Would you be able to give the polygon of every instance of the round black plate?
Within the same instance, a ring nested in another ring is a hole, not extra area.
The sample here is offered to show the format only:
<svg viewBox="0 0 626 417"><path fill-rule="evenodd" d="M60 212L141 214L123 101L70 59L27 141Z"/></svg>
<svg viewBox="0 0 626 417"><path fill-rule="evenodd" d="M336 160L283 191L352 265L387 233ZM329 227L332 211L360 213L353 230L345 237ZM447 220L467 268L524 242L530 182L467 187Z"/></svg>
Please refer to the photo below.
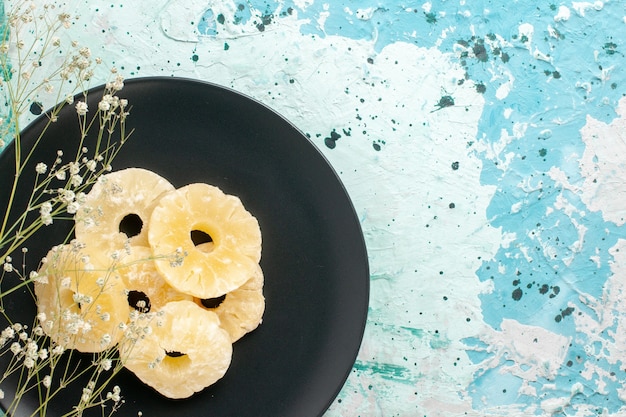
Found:
<svg viewBox="0 0 626 417"><path fill-rule="evenodd" d="M247 209L257 217L263 234L262 266L265 276L266 311L261 326L234 344L233 362L224 378L190 399L175 401L164 398L125 371L113 382L121 387L125 402L120 415L133 416L140 411L146 416L259 416L304 417L322 415L340 390L352 367L360 345L366 320L369 292L368 260L360 225L349 197L336 174L313 144L294 126L264 105L236 92L213 84L180 78L153 77L127 80L119 96L128 99L133 108L127 122L135 131L114 162L114 169L141 167L156 171L178 187L192 182L206 182L220 187L227 193L239 196ZM32 163L52 160L58 148L73 154L76 150L76 115L72 106L68 106L46 134L46 140L38 147ZM64 237L55 223L29 242L29 268L35 269L37 260ZM33 303L26 292L14 295L6 307L29 323L34 316ZM60 415L68 404L74 404L80 392L67 389L47 415ZM0 156L0 178L11 178L14 151L12 144ZM45 122L40 118L23 131L24 142L31 143ZM97 88L90 92L89 109L96 108L103 89ZM26 397L24 405L25 413L37 403L36 397ZM8 201L8 181L0 189L0 201Z"/></svg>

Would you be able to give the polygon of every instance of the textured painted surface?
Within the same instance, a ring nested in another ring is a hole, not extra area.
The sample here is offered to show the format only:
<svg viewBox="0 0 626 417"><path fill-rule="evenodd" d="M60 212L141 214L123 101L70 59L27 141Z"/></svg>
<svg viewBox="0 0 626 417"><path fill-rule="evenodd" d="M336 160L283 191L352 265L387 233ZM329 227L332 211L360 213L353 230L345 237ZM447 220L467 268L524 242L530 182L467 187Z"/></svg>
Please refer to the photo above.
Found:
<svg viewBox="0 0 626 417"><path fill-rule="evenodd" d="M172 75L202 79L231 87L270 105L310 136L341 176L361 218L370 257L372 289L368 322L361 352L346 384L327 416L414 416L622 415L626 414L624 303L626 165L625 161L626 87L623 65L626 36L625 5L618 1L570 2L440 0L409 5L395 0L335 1L302 0L264 1L159 0L144 2L96 0L78 6L82 18L74 31L83 43L103 46L96 54L113 63L127 76Z"/></svg>

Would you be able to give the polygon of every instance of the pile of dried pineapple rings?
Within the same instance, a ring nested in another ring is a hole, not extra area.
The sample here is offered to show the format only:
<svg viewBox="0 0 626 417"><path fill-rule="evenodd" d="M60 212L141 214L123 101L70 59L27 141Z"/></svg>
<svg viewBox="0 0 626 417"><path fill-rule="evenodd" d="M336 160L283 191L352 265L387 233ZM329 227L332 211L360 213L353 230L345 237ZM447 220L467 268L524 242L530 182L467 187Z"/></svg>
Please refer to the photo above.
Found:
<svg viewBox="0 0 626 417"><path fill-rule="evenodd" d="M83 352L99 352L116 346L124 366L148 385L168 398L186 398L214 383L224 376L231 363L233 344L261 323L265 307L263 291L264 277L260 264L262 239L258 221L246 210L238 197L225 194L217 187L200 182L176 188L160 175L142 168L129 168L105 174L94 184L75 216L75 242L51 248L38 273L35 289L41 326L53 342Z"/></svg>

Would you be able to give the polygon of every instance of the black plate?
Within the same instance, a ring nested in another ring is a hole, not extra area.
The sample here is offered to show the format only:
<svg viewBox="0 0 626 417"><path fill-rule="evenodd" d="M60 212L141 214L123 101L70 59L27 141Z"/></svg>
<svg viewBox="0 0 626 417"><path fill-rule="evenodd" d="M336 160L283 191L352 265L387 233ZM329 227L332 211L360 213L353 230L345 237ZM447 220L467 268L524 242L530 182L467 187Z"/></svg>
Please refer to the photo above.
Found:
<svg viewBox="0 0 626 417"><path fill-rule="evenodd" d="M133 108L127 124L136 130L115 161L114 168L143 167L159 173L178 187L193 182L206 182L219 186L227 193L239 196L248 210L258 218L263 235L262 265L265 275L266 310L262 326L234 344L233 362L225 377L214 385L189 399L176 401L166 399L141 383L130 373L121 373L114 382L120 385L125 402L120 415L134 416L141 410L144 416L259 416L304 417L322 415L340 390L352 367L360 345L366 320L369 292L368 260L360 225L350 200L335 172L314 145L294 126L264 105L234 91L209 83L177 78L156 77L127 80L119 95L128 99ZM76 117L73 107L68 106L46 136L47 140L38 147L33 162L50 161L59 149L75 153ZM64 237L56 223L29 243L29 261L35 262ZM28 295L24 292L12 296L6 307L29 323L34 316L34 306ZM0 156L0 178L10 178L14 151L11 144ZM61 405L74 404L80 392L66 390L58 402L54 402L49 416L61 414ZM44 124L39 118L23 132L24 141L29 144ZM96 108L103 89L97 88L90 92L89 109ZM0 201L8 201L7 183L0 186ZM26 397L24 411L38 403L35 397Z"/></svg>

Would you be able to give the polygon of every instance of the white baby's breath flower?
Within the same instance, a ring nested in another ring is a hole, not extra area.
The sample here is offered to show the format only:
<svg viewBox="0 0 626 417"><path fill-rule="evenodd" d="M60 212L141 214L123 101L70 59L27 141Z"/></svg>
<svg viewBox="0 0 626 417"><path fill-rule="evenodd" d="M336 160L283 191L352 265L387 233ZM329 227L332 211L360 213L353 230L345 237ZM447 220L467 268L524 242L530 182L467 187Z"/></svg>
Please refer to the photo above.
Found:
<svg viewBox="0 0 626 417"><path fill-rule="evenodd" d="M30 357L25 357L24 360L24 366L29 369L33 368L35 364L35 360L34 360Z"/></svg>
<svg viewBox="0 0 626 417"><path fill-rule="evenodd" d="M61 200L67 203L73 202L75 198L75 194L72 190L59 188L58 190Z"/></svg>
<svg viewBox="0 0 626 417"><path fill-rule="evenodd" d="M111 108L111 104L103 99L103 100L100 101L98 105L99 110L103 111L107 111Z"/></svg>
<svg viewBox="0 0 626 417"><path fill-rule="evenodd" d="M41 360L44 360L48 358L48 350L45 348L43 348L39 350L38 355Z"/></svg>
<svg viewBox="0 0 626 417"><path fill-rule="evenodd" d="M105 347L110 345L111 341L112 340L110 335L108 334L104 334L101 338L100 342L101 346Z"/></svg>
<svg viewBox="0 0 626 417"><path fill-rule="evenodd" d="M45 174L47 170L47 166L45 163L41 162L40 162L36 165L35 169L38 174Z"/></svg>
<svg viewBox="0 0 626 417"><path fill-rule="evenodd" d="M22 349L21 345L17 342L13 342L10 347L11 352L15 355L19 354L22 350Z"/></svg>
<svg viewBox="0 0 626 417"><path fill-rule="evenodd" d="M64 353L65 349L62 345L56 345L52 350L52 354L56 355L60 355Z"/></svg>
<svg viewBox="0 0 626 417"><path fill-rule="evenodd" d="M90 323L83 321L82 324L82 333L85 334L92 330L92 326Z"/></svg>
<svg viewBox="0 0 626 417"><path fill-rule="evenodd" d="M67 13L60 13L58 17L62 24L64 28L69 29L71 26L70 15ZM75 41L71 42L74 44ZM74 47L78 45L73 45Z"/></svg>
<svg viewBox="0 0 626 417"><path fill-rule="evenodd" d="M13 267L11 263L6 262L3 264L3 268L5 272L9 272L9 273L13 271Z"/></svg>
<svg viewBox="0 0 626 417"><path fill-rule="evenodd" d="M91 56L91 52L89 48L87 47L83 47L79 50L79 54L84 57L87 58L88 58Z"/></svg>
<svg viewBox="0 0 626 417"><path fill-rule="evenodd" d="M49 282L48 277L47 275L41 275L36 271L31 271L29 275L29 279L30 279L34 282L36 282L42 284L46 284Z"/></svg>
<svg viewBox="0 0 626 417"><path fill-rule="evenodd" d="M88 107L87 103L83 101L80 101L76 103L75 108L79 116L84 116L86 115L88 111Z"/></svg>
<svg viewBox="0 0 626 417"><path fill-rule="evenodd" d="M106 398L113 401L117 403L118 402L121 400L121 395L120 397L121 389L118 387L120 386L114 386L113 391L106 394Z"/></svg>
<svg viewBox="0 0 626 417"><path fill-rule="evenodd" d="M67 213L70 214L74 214L77 212L80 207L80 205L76 202L71 202L73 203L68 204L66 208Z"/></svg>
<svg viewBox="0 0 626 417"><path fill-rule="evenodd" d="M1 337L5 338L10 339L14 337L15 333L14 329L11 327L6 327L1 333Z"/></svg>
<svg viewBox="0 0 626 417"><path fill-rule="evenodd" d="M49 202L45 202L40 206L40 210L39 211L42 215L51 213L52 209L52 204Z"/></svg>
<svg viewBox="0 0 626 417"><path fill-rule="evenodd" d="M56 180L57 179L61 181L64 181L66 178L66 173L64 170L60 170L55 173Z"/></svg>
<svg viewBox="0 0 626 417"><path fill-rule="evenodd" d="M87 403L89 400L91 396L91 390L90 390L87 388L83 388L83 393L81 396L81 402Z"/></svg>
<svg viewBox="0 0 626 417"><path fill-rule="evenodd" d="M49 375L45 375L42 381L43 386L47 388L49 388L51 385L51 376Z"/></svg>
<svg viewBox="0 0 626 417"><path fill-rule="evenodd" d="M112 360L110 359L103 359L101 362L101 366L104 371L108 371L111 369L112 365Z"/></svg>
<svg viewBox="0 0 626 417"><path fill-rule="evenodd" d="M124 86L124 79L121 75L117 75L115 80L112 85L114 90L118 91L122 89Z"/></svg>
<svg viewBox="0 0 626 417"><path fill-rule="evenodd" d="M70 174L74 175L79 173L80 171L80 164L76 162L69 162L68 165L69 170Z"/></svg>
<svg viewBox="0 0 626 417"><path fill-rule="evenodd" d="M61 287L65 288L69 288L71 283L71 278L69 277L63 277L60 282L61 283Z"/></svg>
<svg viewBox="0 0 626 417"><path fill-rule="evenodd" d="M72 185L75 187L79 187L83 182L83 177L77 174L73 174L71 178Z"/></svg>

